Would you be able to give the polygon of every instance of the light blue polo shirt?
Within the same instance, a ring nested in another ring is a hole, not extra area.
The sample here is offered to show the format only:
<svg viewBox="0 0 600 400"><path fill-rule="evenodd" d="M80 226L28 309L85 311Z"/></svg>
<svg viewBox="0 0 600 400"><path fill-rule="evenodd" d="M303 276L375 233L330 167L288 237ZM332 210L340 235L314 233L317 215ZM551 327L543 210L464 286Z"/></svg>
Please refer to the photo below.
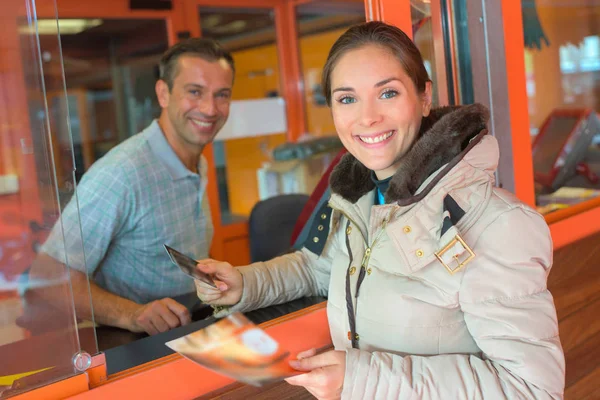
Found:
<svg viewBox="0 0 600 400"><path fill-rule="evenodd" d="M170 260L162 244L166 244L196 259L207 258L213 234L213 228L206 191L207 163L202 156L199 167L200 175L188 171L168 143L158 123L154 121L148 128L118 145L95 163L84 175L76 190L76 194L67 205L41 250L72 268L87 272L100 287L125 298L141 303L195 291L193 279L181 272Z"/></svg>

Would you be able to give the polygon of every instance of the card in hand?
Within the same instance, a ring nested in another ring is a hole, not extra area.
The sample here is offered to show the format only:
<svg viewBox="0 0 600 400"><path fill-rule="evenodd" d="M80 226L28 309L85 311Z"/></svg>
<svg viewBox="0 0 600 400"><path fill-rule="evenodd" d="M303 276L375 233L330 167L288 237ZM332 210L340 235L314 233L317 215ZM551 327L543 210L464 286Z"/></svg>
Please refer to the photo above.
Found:
<svg viewBox="0 0 600 400"><path fill-rule="evenodd" d="M173 263L177 265L184 273L193 278L202 281L213 287L217 287L214 282L211 276L201 271L197 268L197 264L196 260L185 255L165 244L164 246L169 256Z"/></svg>

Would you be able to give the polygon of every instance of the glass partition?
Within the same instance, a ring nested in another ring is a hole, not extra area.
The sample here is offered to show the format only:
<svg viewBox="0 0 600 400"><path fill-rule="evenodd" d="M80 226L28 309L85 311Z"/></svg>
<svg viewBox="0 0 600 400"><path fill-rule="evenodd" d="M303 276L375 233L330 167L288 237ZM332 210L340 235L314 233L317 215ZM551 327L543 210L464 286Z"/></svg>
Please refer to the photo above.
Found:
<svg viewBox="0 0 600 400"><path fill-rule="evenodd" d="M117 144L143 130L160 114L160 107L157 101L154 88L158 75L158 66L161 55L168 47L165 21L150 19L110 19L89 18L85 19L59 19L61 42L52 39L51 26L52 20L39 20L44 29L39 29L40 49L45 67L44 76L48 83L47 88L50 114L65 115L66 109L60 108L68 105L68 119L52 118L51 123L58 130L64 130L63 124L69 124L71 129L77 181L93 163ZM71 148L70 140L56 139L56 167L58 171L69 168L68 152ZM63 102L62 79L54 76L61 64L64 68L64 72L67 89L67 101Z"/></svg>
<svg viewBox="0 0 600 400"><path fill-rule="evenodd" d="M522 4L525 44L525 66L536 195L536 201L539 211L547 213L596 197L600 194L600 121L597 115L600 105L600 5L590 2L547 2L523 0Z"/></svg>
<svg viewBox="0 0 600 400"><path fill-rule="evenodd" d="M69 125L57 20L37 21L34 1L20 0L3 4L3 37L0 43L0 144L0 361L0 397L4 398L75 374L86 369L97 349L90 302L89 285L87 281L74 285L69 272L67 258L57 262L39 257L39 249L54 226L57 233L56 247L66 252L66 243L62 239L61 212L75 191L75 162ZM51 46L58 50L52 59L43 50L43 46Z"/></svg>

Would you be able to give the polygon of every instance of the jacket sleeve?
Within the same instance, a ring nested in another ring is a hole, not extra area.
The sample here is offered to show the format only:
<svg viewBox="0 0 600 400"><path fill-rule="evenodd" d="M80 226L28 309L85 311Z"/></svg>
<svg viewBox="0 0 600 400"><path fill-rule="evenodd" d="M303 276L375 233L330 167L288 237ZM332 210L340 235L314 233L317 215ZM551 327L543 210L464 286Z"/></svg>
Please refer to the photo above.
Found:
<svg viewBox="0 0 600 400"><path fill-rule="evenodd" d="M479 354L466 355L453 354L430 356L400 356L382 352L371 353L354 349L348 350L345 380L342 398L403 399L425 398L432 399L563 399L565 364L558 333L558 325L553 299L546 286L547 277L552 263L552 243L547 225L539 214L524 208L515 208L500 215L481 235L474 250L480 261L466 267L459 295L459 301L469 331L481 350Z"/></svg>
<svg viewBox="0 0 600 400"><path fill-rule="evenodd" d="M300 298L310 296L327 296L329 286L331 265L333 257L336 253L338 248L338 236L332 229L322 253L318 256L305 248L295 252L281 256L265 262L259 262L239 268L242 274L244 287L242 297L239 303L230 307L215 307L215 317L221 317L236 312L245 312L291 301Z"/></svg>

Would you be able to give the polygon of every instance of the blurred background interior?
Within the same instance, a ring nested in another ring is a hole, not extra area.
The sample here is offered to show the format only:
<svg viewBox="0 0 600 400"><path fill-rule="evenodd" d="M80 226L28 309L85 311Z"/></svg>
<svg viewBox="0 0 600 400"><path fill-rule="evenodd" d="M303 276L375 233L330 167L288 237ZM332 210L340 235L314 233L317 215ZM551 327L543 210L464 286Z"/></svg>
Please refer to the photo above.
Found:
<svg viewBox="0 0 600 400"><path fill-rule="evenodd" d="M211 255L240 266L252 261L249 218L257 203L286 194L303 194L307 199L341 148L320 84L322 68L332 43L351 25L373 18L373 10L363 0L307 1L255 2L192 0L162 1L171 8L150 10L144 1L110 0L104 6L90 1L52 0L10 0L2 20L4 33L0 48L0 357L3 346L35 336L24 321L24 292L34 284L26 278L32 260L86 170L114 146L142 130L161 112L154 91L160 55L180 38L198 35L217 39L233 54L237 68L229 121L207 152L210 168L209 193L216 233ZM507 156L500 159L499 184L529 200L552 223L599 206L600 183L600 5L599 1L520 0L520 13L524 41L515 45L523 62L515 68L497 69L496 46L504 45L501 33L513 28L479 16L475 2L470 0L397 0L410 10L410 30L432 79L435 105L467 104L484 99L492 108L492 129ZM511 106L527 107L529 124L527 131L516 133L498 116L506 115ZM506 78L522 83L507 103ZM590 289L586 299L598 302L597 290ZM98 351L92 336L89 353ZM597 273L589 279L600 284Z"/></svg>

